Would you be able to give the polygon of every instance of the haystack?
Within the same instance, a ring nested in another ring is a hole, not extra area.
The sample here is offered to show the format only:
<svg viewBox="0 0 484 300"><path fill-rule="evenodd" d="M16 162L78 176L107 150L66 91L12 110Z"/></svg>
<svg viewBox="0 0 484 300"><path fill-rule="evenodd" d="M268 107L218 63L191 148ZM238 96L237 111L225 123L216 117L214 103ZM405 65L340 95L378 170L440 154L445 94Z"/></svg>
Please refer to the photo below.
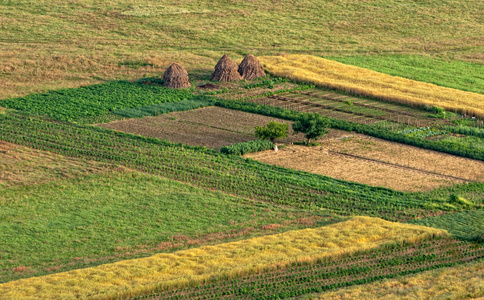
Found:
<svg viewBox="0 0 484 300"><path fill-rule="evenodd" d="M164 87L175 88L187 88L191 87L191 85L189 79L188 74L184 68L179 64L175 63L171 64L173 65L170 65L163 75L163 85Z"/></svg>
<svg viewBox="0 0 484 300"><path fill-rule="evenodd" d="M257 58L253 55L252 54L248 54L243 60L239 66L238 71L242 78L250 80L265 76L266 75L261 64Z"/></svg>
<svg viewBox="0 0 484 300"><path fill-rule="evenodd" d="M211 77L212 80L217 81L224 81L228 82L231 81L236 81L241 80L241 77L237 69L237 64L231 59L226 55L223 55L223 56L219 61L215 67L215 70Z"/></svg>

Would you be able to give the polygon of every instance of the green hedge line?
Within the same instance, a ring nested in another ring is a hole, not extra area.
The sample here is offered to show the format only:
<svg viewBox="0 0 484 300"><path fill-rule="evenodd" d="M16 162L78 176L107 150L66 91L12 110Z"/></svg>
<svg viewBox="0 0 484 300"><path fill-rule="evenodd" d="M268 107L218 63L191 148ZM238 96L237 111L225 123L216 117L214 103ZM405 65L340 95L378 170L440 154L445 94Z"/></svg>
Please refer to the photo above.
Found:
<svg viewBox="0 0 484 300"><path fill-rule="evenodd" d="M382 129L374 125L360 124L352 122L330 118L330 128L339 129L349 131L354 131L360 133L395 142L416 146L422 148L433 150L484 161L484 151L479 149L474 149L465 144L458 144L445 141L433 140L429 140L407 136L403 134ZM265 115L278 118L295 121L302 117L308 113L302 113L281 108L247 102L239 102L223 100L218 100L215 105L227 108Z"/></svg>
<svg viewBox="0 0 484 300"><path fill-rule="evenodd" d="M244 155L244 154L273 149L274 147L274 143L270 141L266 140L254 140L252 141L239 143L223 147L220 151L223 153L237 155Z"/></svg>
<svg viewBox="0 0 484 300"><path fill-rule="evenodd" d="M467 135L475 136L480 138L484 138L484 128L480 128L463 126L446 126L441 129L443 129L449 132Z"/></svg>
<svg viewBox="0 0 484 300"><path fill-rule="evenodd" d="M205 96L196 96L196 99L185 100L174 102L162 103L132 108L118 110L113 112L114 114L129 118L136 118L150 116L155 116L168 113L179 111L185 111L213 105L213 100L208 98Z"/></svg>

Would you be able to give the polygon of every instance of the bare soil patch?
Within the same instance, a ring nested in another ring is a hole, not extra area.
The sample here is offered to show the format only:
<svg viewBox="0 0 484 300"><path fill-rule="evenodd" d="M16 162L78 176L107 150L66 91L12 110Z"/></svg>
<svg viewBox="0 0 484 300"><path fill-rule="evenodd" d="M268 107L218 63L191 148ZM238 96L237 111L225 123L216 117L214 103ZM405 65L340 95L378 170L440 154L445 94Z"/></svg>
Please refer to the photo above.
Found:
<svg viewBox="0 0 484 300"><path fill-rule="evenodd" d="M255 126L262 126L274 120L290 124L291 122L284 120L238 111L217 107L207 107L188 111L178 112L152 117L148 117L140 119L128 119L115 121L99 125L103 127L141 135L163 139L173 142L197 146L204 146L212 148L219 149L224 146L236 143L250 141L256 139L254 135L254 130ZM289 137L279 140L284 143L289 143L305 139L302 135L294 135L289 124Z"/></svg>
<svg viewBox="0 0 484 300"><path fill-rule="evenodd" d="M29 148L1 141L0 142L0 188L4 188L18 186L25 186L35 184L45 183L50 181L88 175L88 174L104 172L115 169L115 167L104 163L77 159Z"/></svg>
<svg viewBox="0 0 484 300"><path fill-rule="evenodd" d="M283 148L279 152L267 151L249 154L245 156L267 163L329 176L340 179L405 191L423 191L468 181L479 181L484 182L484 166L483 162L401 144L394 143L363 135L331 129L329 134L319 141L320 146L312 147L289 145ZM460 180L456 178L461 178L467 180Z"/></svg>

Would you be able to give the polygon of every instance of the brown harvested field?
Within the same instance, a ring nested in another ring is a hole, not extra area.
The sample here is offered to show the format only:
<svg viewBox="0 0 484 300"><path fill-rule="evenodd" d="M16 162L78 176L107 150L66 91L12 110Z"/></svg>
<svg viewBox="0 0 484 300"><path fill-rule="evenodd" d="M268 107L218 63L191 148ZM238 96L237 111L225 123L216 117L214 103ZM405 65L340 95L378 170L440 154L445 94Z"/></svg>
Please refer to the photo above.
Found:
<svg viewBox="0 0 484 300"><path fill-rule="evenodd" d="M321 146L311 147L289 145L283 148L279 152L267 151L245 155L265 163L321 174L340 179L405 191L423 191L468 181L477 181L484 182L484 162L468 159L411 146L394 143L363 135L337 130L331 130L329 134L319 141Z"/></svg>
<svg viewBox="0 0 484 300"><path fill-rule="evenodd" d="M178 112L152 117L147 117L139 119L128 119L115 121L98 125L103 127L141 135L163 139L176 143L182 143L197 146L204 146L219 149L224 146L256 139L254 135L254 130L255 126L262 126L273 120L290 124L291 122L284 120L238 111L217 107L207 107L188 111ZM289 124L289 137L279 141L286 143L303 140L305 138L301 135L292 135L292 130Z"/></svg>
<svg viewBox="0 0 484 300"><path fill-rule="evenodd" d="M81 176L113 170L115 166L97 162L65 157L64 156L20 146L2 141L0 141L0 188L4 188L18 186L25 186L34 184L45 183L50 181Z"/></svg>

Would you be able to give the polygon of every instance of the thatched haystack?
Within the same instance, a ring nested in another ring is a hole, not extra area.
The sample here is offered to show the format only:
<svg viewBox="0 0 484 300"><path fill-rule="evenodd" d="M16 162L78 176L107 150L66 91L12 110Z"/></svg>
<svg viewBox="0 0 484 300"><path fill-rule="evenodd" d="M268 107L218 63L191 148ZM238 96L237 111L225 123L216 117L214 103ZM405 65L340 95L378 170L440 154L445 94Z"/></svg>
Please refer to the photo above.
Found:
<svg viewBox="0 0 484 300"><path fill-rule="evenodd" d="M238 68L236 63L230 58L225 54L219 61L215 67L215 70L211 77L212 80L217 81L226 81L224 82L236 81L241 80L241 76L238 72Z"/></svg>
<svg viewBox="0 0 484 300"><path fill-rule="evenodd" d="M243 60L239 66L238 71L242 78L250 80L265 76L266 75L262 66L258 59L253 55L252 54L248 54Z"/></svg>
<svg viewBox="0 0 484 300"><path fill-rule="evenodd" d="M173 65L170 65L163 75L163 85L164 87L175 88L187 88L191 87L191 85L189 79L188 74L184 68L179 64L175 63L171 64Z"/></svg>

